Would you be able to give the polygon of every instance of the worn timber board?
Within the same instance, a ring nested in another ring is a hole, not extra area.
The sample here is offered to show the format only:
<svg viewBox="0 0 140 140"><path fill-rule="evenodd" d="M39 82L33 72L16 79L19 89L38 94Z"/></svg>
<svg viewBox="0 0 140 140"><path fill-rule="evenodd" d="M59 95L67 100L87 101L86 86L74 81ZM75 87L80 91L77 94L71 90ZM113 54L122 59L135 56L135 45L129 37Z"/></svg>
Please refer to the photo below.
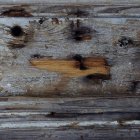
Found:
<svg viewBox="0 0 140 140"><path fill-rule="evenodd" d="M54 0L0 0L0 140L33 140L59 140L63 139L68 140L89 140L98 139L96 140L140 139L140 60L140 1L138 0L61 0L58 1Z"/></svg>

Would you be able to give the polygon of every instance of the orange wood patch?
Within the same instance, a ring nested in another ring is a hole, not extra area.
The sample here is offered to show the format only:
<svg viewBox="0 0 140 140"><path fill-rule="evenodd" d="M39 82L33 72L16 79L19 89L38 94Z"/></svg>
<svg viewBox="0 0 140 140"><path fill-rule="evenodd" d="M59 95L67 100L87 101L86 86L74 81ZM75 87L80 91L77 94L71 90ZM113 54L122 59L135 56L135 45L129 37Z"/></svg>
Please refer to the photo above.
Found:
<svg viewBox="0 0 140 140"><path fill-rule="evenodd" d="M57 72L65 75L69 77L75 77L86 76L92 74L97 74L108 75L109 73L109 66L106 65L106 62L104 58L85 58L83 62L83 65L87 68L83 70L82 70L78 67L80 67L80 62L72 59L70 60L54 59L40 58L38 59L31 59L31 65L39 69L45 69L52 72Z"/></svg>

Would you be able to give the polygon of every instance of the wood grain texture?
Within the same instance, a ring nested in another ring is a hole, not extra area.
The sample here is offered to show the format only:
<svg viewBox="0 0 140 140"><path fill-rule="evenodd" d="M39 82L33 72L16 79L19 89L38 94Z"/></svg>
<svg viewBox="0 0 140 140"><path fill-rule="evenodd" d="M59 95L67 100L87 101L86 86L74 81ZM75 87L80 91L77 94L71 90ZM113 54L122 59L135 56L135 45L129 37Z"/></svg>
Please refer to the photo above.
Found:
<svg viewBox="0 0 140 140"><path fill-rule="evenodd" d="M84 140L119 140L126 139L131 140L133 139L140 140L140 96L140 54L140 0L87 0L89 1L81 0L46 0L28 0L0 0L0 140Z"/></svg>
<svg viewBox="0 0 140 140"><path fill-rule="evenodd" d="M87 58L84 60L80 60L80 62L73 60L60 60L56 59L52 60L46 59L35 59L30 61L32 66L33 66L39 69L45 69L53 72L57 72L66 75L64 76L73 77L79 77L91 75L102 75L104 76L109 75L109 67L106 66L105 61L103 58Z"/></svg>
<svg viewBox="0 0 140 140"><path fill-rule="evenodd" d="M1 79L0 83L1 87L1 96L30 94L36 96L36 92L43 96L57 95L78 96L90 95L91 96L113 94L111 95L120 94L131 94L135 95L139 93L139 76L140 78L139 69L139 29L140 23L139 18L93 18L79 18L80 22L74 18L67 19L59 18L58 20L60 24L54 23L55 19L46 19L41 25L39 22L40 18L0 18L1 26L0 30L1 40ZM93 78L82 77L78 78L73 78L70 80L64 77L60 74L52 71L52 72L45 70L40 70L30 65L31 58L36 58L45 57L48 59L68 59L72 58L75 54L80 54L83 58L90 57L104 57L110 67L110 80L96 80ZM15 25L19 25L23 31L23 35L18 37L14 37L11 33L11 28L15 26ZM86 34L90 34L92 38L89 41L81 40L81 36ZM77 21L79 26L81 26L77 28Z"/></svg>
<svg viewBox="0 0 140 140"><path fill-rule="evenodd" d="M126 139L139 138L139 133L140 123L139 119L140 111L139 109L140 105L139 97L128 97L124 97L110 98L80 98L36 98L14 97L7 97L1 98L0 105L0 135L2 140L9 139L55 139L59 140L63 138L66 139L101 139L107 138L111 140L112 139L122 139L122 138Z"/></svg>
<svg viewBox="0 0 140 140"><path fill-rule="evenodd" d="M24 17L44 17L42 16L48 17L52 17L56 18L61 17L59 18L76 17L92 17L90 18L99 17L109 17L111 18L116 17L120 18L121 17L132 17L132 18L136 17L140 17L140 3L136 3L130 4L129 3L125 4L119 4L121 3L115 4L108 3L106 4L100 3L96 3L94 4L93 2L89 4L87 3L79 3L81 4L75 3L69 3L67 4L63 3L53 4L49 4L49 5L45 3L42 6L41 2L36 4L34 3L30 4L24 3L18 4L4 5L4 4L0 6L0 17Z"/></svg>

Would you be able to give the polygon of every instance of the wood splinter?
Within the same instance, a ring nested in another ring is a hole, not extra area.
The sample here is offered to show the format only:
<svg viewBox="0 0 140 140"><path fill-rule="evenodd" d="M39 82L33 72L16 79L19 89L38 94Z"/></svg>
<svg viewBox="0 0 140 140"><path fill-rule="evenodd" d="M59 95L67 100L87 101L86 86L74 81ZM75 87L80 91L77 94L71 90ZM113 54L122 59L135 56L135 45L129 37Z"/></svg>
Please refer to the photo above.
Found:
<svg viewBox="0 0 140 140"><path fill-rule="evenodd" d="M77 77L86 76L92 74L100 74L105 75L105 76L109 74L109 66L106 65L106 60L104 58L98 57L87 57L89 58L84 58L84 61L82 63L85 68L86 66L86 69L82 70L80 69L80 65L81 65L79 61L72 59L49 59L45 58L31 59L30 61L31 65L39 69L42 69L47 70L52 72L56 72L66 75L64 76L73 77Z"/></svg>

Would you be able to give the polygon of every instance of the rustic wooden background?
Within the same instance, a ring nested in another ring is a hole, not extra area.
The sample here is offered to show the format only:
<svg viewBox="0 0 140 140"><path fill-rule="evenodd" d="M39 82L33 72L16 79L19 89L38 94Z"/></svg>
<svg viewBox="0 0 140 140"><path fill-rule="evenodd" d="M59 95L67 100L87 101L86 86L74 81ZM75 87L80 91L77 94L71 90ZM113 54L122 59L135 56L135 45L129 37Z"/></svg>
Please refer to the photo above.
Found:
<svg viewBox="0 0 140 140"><path fill-rule="evenodd" d="M21 0L0 0L0 140L27 140L31 139L36 140L70 140L89 140L98 139L96 140L140 139L140 46L140 0L56 0Z"/></svg>

